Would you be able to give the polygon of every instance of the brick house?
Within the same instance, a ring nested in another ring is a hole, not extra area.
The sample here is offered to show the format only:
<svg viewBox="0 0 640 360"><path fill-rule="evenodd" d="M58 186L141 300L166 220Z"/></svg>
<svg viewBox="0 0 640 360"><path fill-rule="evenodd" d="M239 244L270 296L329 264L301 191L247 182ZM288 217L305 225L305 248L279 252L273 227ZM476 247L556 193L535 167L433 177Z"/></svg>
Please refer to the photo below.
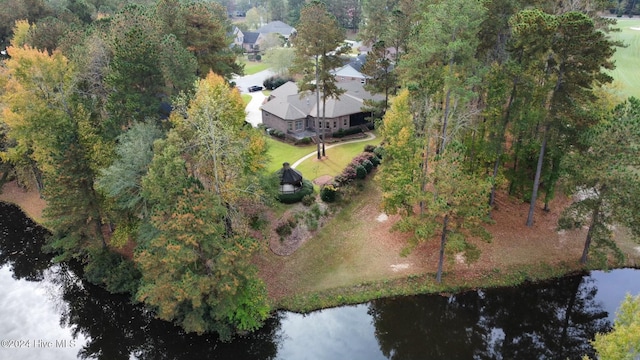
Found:
<svg viewBox="0 0 640 360"><path fill-rule="evenodd" d="M330 136L341 129L345 130L354 127L360 127L369 123L370 112L363 111L364 99L382 100L384 95L373 95L364 89L364 85L359 81L346 81L336 83L346 92L337 99L330 98L326 100L326 110L324 123L322 119L322 98L317 105L315 92L307 92L299 94L297 85L292 82L287 82L272 92L266 102L261 108L262 112L262 121L265 126L282 131L292 137L299 138L314 136L324 129L326 136ZM320 117L316 117L318 110Z"/></svg>

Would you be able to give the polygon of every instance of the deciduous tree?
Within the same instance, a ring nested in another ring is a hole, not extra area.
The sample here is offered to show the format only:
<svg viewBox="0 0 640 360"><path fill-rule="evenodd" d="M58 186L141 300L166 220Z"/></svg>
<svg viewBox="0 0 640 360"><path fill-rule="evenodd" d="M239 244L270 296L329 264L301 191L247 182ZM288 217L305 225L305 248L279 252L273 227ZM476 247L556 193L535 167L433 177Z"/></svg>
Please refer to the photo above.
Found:
<svg viewBox="0 0 640 360"><path fill-rule="evenodd" d="M612 331L608 333L598 333L592 343L598 355L597 359L604 360L633 360L640 357L640 295L632 296L628 293L624 300L621 304L617 312Z"/></svg>
<svg viewBox="0 0 640 360"><path fill-rule="evenodd" d="M267 316L266 289L250 262L251 255L257 246L256 240L248 236L240 208L243 204L255 202L265 194L260 181L265 159L265 142L256 130L245 124L244 105L238 92L228 86L222 77L210 73L208 77L197 82L194 98L179 99L171 119L174 125L166 140L157 140L153 160L143 182L143 196L153 209L148 228L141 237L136 260L142 270L142 283L137 298L156 309L158 317L176 322L187 331L200 333L214 331L227 339L236 332L256 329Z"/></svg>
<svg viewBox="0 0 640 360"><path fill-rule="evenodd" d="M2 82L4 89L2 100L5 105L3 119L9 129L8 136L16 140L15 150L32 159L43 174L43 192L47 199L44 215L53 234L49 246L59 252L59 260L84 255L89 247L105 245L101 227L102 223L101 200L93 188L94 171L91 163L93 148L93 131L89 125L89 115L75 97L75 68L59 51L50 55L27 46L7 48L11 58L5 62L6 66L2 72Z"/></svg>

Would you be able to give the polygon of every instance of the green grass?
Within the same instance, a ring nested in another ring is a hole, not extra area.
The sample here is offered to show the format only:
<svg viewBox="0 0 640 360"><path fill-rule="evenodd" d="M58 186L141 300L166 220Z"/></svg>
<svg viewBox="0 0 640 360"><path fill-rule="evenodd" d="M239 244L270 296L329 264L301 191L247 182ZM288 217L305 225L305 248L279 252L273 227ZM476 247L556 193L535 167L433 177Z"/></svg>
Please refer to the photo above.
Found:
<svg viewBox="0 0 640 360"><path fill-rule="evenodd" d="M629 47L623 48L618 48L614 56L616 67L610 74L614 79L614 84L618 87L620 94L625 98L630 96L634 96L640 99L640 73L638 63L638 59L640 59L640 30L631 30L631 27L640 28L640 19L627 19L619 17L617 26L622 31L610 33L613 40L622 40Z"/></svg>
<svg viewBox="0 0 640 360"><path fill-rule="evenodd" d="M269 66L266 62L249 61L245 59L241 59L240 63L245 65L244 70L245 75L251 75L267 69L269 68Z"/></svg>
<svg viewBox="0 0 640 360"><path fill-rule="evenodd" d="M270 137L267 137L268 150L268 154L270 157L270 162L267 167L268 172L274 172L281 168L283 162L293 163L302 157L316 150L316 145L312 144L304 146L296 146L278 141Z"/></svg>
<svg viewBox="0 0 640 360"><path fill-rule="evenodd" d="M326 158L319 162L316 157L311 157L300 164L297 168L306 178L314 179L320 176L325 175L334 176L340 174L345 167L353 158L364 150L365 145L369 144L376 145L380 144L382 138L378 137L375 139L363 142L357 142L338 146L326 150Z"/></svg>
<svg viewBox="0 0 640 360"><path fill-rule="evenodd" d="M248 94L241 94L242 99L246 107L251 100L252 98L252 96Z"/></svg>

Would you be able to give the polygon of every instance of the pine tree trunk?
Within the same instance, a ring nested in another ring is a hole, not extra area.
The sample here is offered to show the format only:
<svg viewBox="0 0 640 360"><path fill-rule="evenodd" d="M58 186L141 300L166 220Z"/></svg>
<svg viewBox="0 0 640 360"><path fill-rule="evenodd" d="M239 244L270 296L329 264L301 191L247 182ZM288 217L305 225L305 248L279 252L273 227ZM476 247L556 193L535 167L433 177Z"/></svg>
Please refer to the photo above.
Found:
<svg viewBox="0 0 640 360"><path fill-rule="evenodd" d="M530 203L530 207L526 224L529 227L533 226L533 222L535 206L537 198L542 168L544 158L544 154L546 149L548 133L549 129L549 125L547 124L544 129L543 140L540 150L537 165L536 171Z"/></svg>
<svg viewBox="0 0 640 360"><path fill-rule="evenodd" d="M495 198L497 178L498 173L500 164L500 159L502 155L503 144L507 126L509 122L510 118L511 108L515 97L517 92L517 80L514 78L512 88L504 117L500 135L500 142L496 144L496 158L494 163L494 167L492 177L492 186L490 196L489 204L492 209L495 203ZM489 211L491 212L491 208Z"/></svg>
<svg viewBox="0 0 640 360"><path fill-rule="evenodd" d="M448 227L447 229L449 219L449 215L445 215L443 222L443 227L442 231L440 248L439 255L439 259L436 280L440 284L442 275L444 258L445 247L447 235Z"/></svg>
<svg viewBox="0 0 640 360"><path fill-rule="evenodd" d="M316 100L316 128L317 158L319 161L322 157L320 141L319 131L319 126L323 126L320 122L319 106L320 102L319 87L318 88L319 78L319 57L317 54L315 57L315 68ZM324 150L324 143L322 144L322 150Z"/></svg>
<svg viewBox="0 0 640 360"><path fill-rule="evenodd" d="M593 210L591 223L589 227L582 255L580 261L581 264L586 264L590 247L592 240L594 228L599 220L600 214L600 210L602 203L602 197L599 193L600 198L596 206ZM603 189L600 190L603 191Z"/></svg>

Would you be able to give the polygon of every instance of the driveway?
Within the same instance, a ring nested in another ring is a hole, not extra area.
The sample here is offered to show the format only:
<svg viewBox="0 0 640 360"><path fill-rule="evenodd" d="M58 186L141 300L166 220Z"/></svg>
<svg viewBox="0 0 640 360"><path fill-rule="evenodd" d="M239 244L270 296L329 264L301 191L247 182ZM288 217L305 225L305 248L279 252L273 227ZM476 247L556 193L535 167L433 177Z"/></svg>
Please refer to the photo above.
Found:
<svg viewBox="0 0 640 360"><path fill-rule="evenodd" d="M246 107L245 110L247 114L246 121L255 127L262 122L262 119L260 107L262 105L266 98L262 91L249 93L248 90L249 87L255 85L262 86L264 80L275 74L270 70L265 70L255 74L232 78L243 94L248 94L253 97Z"/></svg>

